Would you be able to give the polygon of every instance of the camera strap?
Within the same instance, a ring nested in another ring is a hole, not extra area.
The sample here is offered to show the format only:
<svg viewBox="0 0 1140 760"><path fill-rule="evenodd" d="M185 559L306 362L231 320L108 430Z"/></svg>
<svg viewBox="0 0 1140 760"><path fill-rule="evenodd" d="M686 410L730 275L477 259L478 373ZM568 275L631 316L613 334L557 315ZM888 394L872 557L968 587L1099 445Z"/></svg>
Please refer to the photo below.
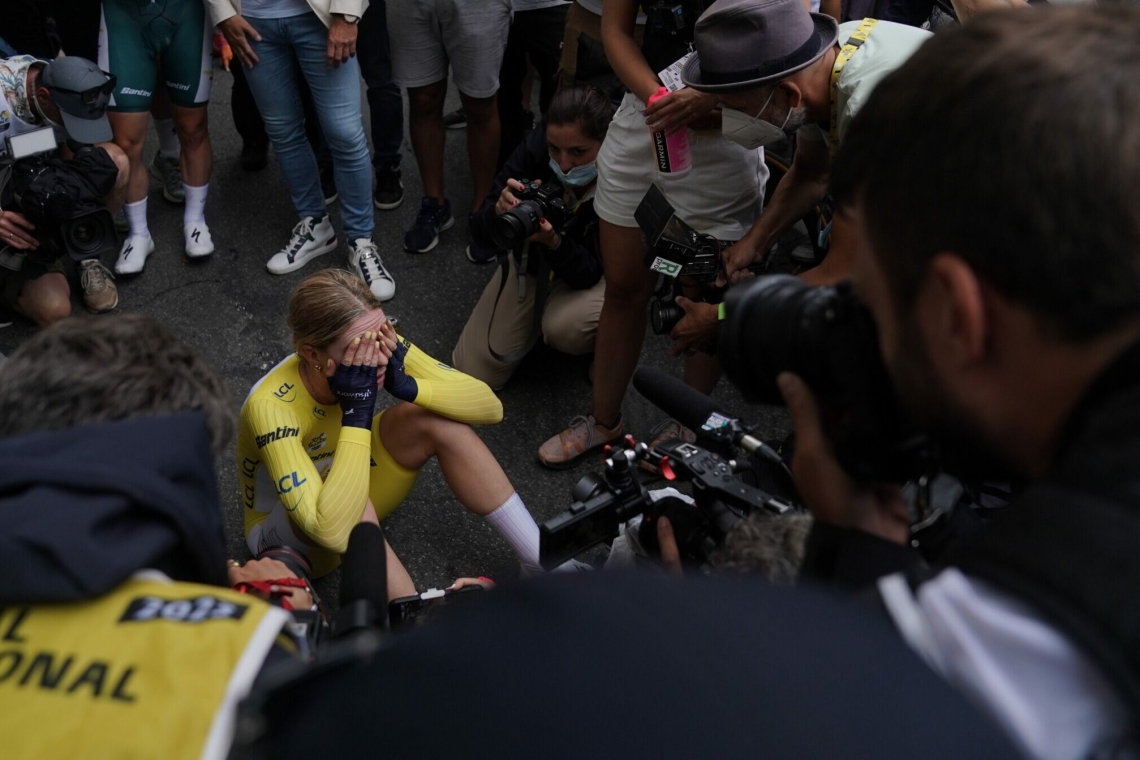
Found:
<svg viewBox="0 0 1140 760"><path fill-rule="evenodd" d="M533 310L532 325L529 338L523 348L507 355L500 355L491 344L491 335L495 314L509 278L510 260L514 254L513 250L500 256L500 283L487 329L487 343L488 351L495 360L503 363L512 364L519 362L536 344L541 333L541 321L549 289L550 271L548 256L540 252L537 257L539 261ZM527 273L530 243L525 241L520 252L518 264L518 299L521 304L525 299L525 286Z"/></svg>
<svg viewBox="0 0 1140 760"><path fill-rule="evenodd" d="M830 84L830 118L829 141L830 153L833 158L838 151L840 142L839 133L838 85L841 74L846 65L867 39L878 20L873 18L865 18L842 46L840 51L836 58L831 75Z"/></svg>

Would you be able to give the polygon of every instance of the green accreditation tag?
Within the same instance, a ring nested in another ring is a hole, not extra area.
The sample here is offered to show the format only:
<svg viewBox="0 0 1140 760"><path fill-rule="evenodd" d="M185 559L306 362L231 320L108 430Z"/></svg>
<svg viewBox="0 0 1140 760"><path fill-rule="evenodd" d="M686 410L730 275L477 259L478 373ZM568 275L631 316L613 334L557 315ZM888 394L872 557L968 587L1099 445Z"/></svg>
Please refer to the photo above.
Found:
<svg viewBox="0 0 1140 760"><path fill-rule="evenodd" d="M650 267L651 271L657 272L675 278L679 273L681 269L680 265L674 262L656 256Z"/></svg>

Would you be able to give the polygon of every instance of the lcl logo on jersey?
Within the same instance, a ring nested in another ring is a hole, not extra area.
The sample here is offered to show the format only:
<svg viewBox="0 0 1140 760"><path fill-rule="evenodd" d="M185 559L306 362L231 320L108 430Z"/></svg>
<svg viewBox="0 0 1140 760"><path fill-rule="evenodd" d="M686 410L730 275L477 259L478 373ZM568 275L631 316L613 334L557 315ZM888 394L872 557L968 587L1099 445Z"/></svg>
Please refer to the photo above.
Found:
<svg viewBox="0 0 1140 760"><path fill-rule="evenodd" d="M296 391L295 386L288 383L283 383L278 390L273 393L275 397L288 403L290 403L296 398Z"/></svg>

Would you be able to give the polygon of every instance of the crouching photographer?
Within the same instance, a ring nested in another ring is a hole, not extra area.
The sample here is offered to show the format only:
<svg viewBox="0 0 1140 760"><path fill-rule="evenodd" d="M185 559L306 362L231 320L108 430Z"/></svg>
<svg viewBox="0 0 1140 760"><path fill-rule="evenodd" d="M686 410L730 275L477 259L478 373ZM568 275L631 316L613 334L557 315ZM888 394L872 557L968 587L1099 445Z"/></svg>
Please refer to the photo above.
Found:
<svg viewBox="0 0 1140 760"><path fill-rule="evenodd" d="M597 216L593 209L596 156L613 116L613 106L599 89L579 84L562 90L552 98L543 126L530 132L504 165L483 205L471 219L471 233L476 245L507 252L465 325L452 356L452 366L487 383L494 391L502 388L540 337L555 349L575 356L592 352L604 296Z"/></svg>
<svg viewBox="0 0 1140 760"><path fill-rule="evenodd" d="M70 291L63 262L70 257L79 267L86 309L98 313L113 310L118 302L117 290L98 256L117 247L112 212L118 209L125 196L129 167L125 154L110 142L112 135L105 113L115 81L87 59L67 56L48 63L27 55L0 60L0 287L4 304L39 324L48 325L70 315Z"/></svg>
<svg viewBox="0 0 1140 760"><path fill-rule="evenodd" d="M832 191L856 233L853 290L761 279L730 292L719 346L731 378L754 393L777 384L790 409L797 437L792 468L801 496L816 520L807 548L805 574L855 584L871 580L901 635L945 680L980 706L1032 757L1133 756L1140 713L1140 653L1131 601L1140 570L1135 548L1140 539L1136 458L1140 453L1140 209L1134 201L1140 189L1140 60L1136 55L1137 9L1085 8L990 13L925 44L904 67L887 76L854 120L836 161ZM943 564L923 567L912 550L902 493L880 472L852 473L852 442L832 425L856 411L843 405L844 390L873 375L875 362L915 425L938 443L948 472L1006 477L1020 485L1008 508L979 532L960 541Z"/></svg>

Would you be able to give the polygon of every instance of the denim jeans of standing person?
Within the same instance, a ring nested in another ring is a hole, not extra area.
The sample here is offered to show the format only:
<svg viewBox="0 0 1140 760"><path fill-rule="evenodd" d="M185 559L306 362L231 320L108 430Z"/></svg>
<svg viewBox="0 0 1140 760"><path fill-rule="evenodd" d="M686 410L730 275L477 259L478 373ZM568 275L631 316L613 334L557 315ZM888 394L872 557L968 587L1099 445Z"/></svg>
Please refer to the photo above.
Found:
<svg viewBox="0 0 1140 760"><path fill-rule="evenodd" d="M372 202L372 169L361 118L360 71L356 58L352 58L335 69L326 64L328 30L316 15L310 12L296 16L274 19L246 18L262 38L249 41L260 62L244 72L262 117L298 216L319 218L325 214L325 201L321 188L317 160L306 138L296 63L310 90L322 131L333 160L336 186L339 192L344 230L348 239L371 238L374 225Z"/></svg>
<svg viewBox="0 0 1140 760"><path fill-rule="evenodd" d="M399 86L393 83L385 0L372 0L360 21L357 46L359 64L367 87L367 99L369 104L373 149L373 164L376 169L394 170L400 167L403 136L403 102Z"/></svg>

